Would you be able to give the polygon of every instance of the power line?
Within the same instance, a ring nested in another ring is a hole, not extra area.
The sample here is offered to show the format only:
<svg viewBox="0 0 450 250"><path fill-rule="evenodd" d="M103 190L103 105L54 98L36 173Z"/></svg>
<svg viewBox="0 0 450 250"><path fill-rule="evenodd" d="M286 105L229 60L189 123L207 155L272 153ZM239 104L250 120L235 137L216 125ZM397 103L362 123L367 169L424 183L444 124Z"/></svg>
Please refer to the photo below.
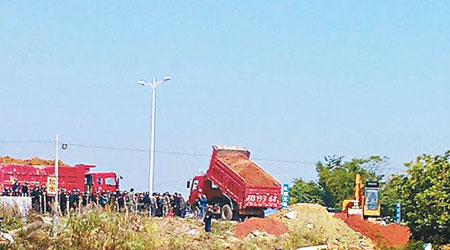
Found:
<svg viewBox="0 0 450 250"><path fill-rule="evenodd" d="M42 140L2 140L4 141L0 141L0 143L5 144L14 144L31 143L54 143L54 141Z"/></svg>
<svg viewBox="0 0 450 250"><path fill-rule="evenodd" d="M104 150L126 151L131 152L141 152L148 153L151 151L145 149L122 147L105 146L84 144L72 143L60 143L69 146L84 148L88 148ZM314 162L303 161L289 160L279 159L263 158L253 158L252 160L271 162L292 164L313 165L317 164ZM155 153L161 154L176 155L198 157L210 157L210 154L193 153L174 151L164 151L156 150ZM54 141L38 140L33 141L31 140L25 141L27 140L12 140L8 141L0 141L0 142L5 144L9 143L13 144L18 143L54 143Z"/></svg>
<svg viewBox="0 0 450 250"><path fill-rule="evenodd" d="M103 149L108 150L128 151L135 152L144 152L148 153L151 151L144 149L126 148L120 147L100 146L96 145L74 144L69 143L66 145L85 148ZM298 164L302 164L306 165L317 164L314 162L301 161L289 160L277 159L263 158L253 158L253 160L272 162L283 163ZM173 151L160 151L156 150L155 153L163 154L180 155L188 156L201 157L210 157L210 155L206 154L196 153L192 153Z"/></svg>

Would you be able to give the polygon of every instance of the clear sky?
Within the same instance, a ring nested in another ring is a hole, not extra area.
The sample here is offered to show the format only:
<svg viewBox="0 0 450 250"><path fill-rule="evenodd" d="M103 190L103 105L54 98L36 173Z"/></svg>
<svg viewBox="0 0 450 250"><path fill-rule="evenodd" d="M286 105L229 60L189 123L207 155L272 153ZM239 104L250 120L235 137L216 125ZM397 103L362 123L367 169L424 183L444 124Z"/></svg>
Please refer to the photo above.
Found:
<svg viewBox="0 0 450 250"><path fill-rule="evenodd" d="M0 140L53 140L57 132L64 143L145 149L149 149L150 111L150 89L137 85L136 80L171 75L173 79L157 88L156 150L209 154L213 144L246 146L254 157L289 160L314 163L331 154L343 155L348 158L381 155L390 157L385 171L402 171L402 165L422 153L439 154L450 148L450 1L121 1L0 1ZM61 155L62 160L70 164L87 163L97 164L96 171L116 171L124 177L122 188L146 190L148 183L148 153L97 149L70 146ZM208 166L209 157L176 155L157 153L155 167L155 190L160 191L186 191L185 181ZM309 180L317 178L313 164L256 161L285 184L298 176ZM0 143L0 154L23 158L37 156L50 159L54 157L54 147L49 143Z"/></svg>

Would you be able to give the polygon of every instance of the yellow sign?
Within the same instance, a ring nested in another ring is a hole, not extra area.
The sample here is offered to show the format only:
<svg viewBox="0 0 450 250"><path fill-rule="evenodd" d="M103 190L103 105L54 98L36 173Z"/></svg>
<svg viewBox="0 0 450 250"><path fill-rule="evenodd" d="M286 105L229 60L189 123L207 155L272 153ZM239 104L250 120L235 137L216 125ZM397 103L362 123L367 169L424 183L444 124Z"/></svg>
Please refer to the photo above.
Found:
<svg viewBox="0 0 450 250"><path fill-rule="evenodd" d="M50 196L56 196L57 193L56 188L56 177L54 176L48 176L47 179L47 194Z"/></svg>

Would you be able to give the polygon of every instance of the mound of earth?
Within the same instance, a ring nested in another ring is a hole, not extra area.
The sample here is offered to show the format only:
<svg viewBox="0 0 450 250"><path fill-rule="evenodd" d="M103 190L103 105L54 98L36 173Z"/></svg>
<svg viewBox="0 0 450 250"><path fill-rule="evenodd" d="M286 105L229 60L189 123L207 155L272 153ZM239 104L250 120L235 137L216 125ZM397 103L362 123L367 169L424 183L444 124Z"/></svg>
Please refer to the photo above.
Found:
<svg viewBox="0 0 450 250"><path fill-rule="evenodd" d="M288 226L289 230L297 236L295 237L303 240L304 244L308 246L326 244L329 249L376 249L376 247L370 239L359 233L354 231L341 220L328 213L325 207L315 204L305 204L301 203L292 205L289 208L278 211L278 212L268 216L268 218L275 219L281 221Z"/></svg>
<svg viewBox="0 0 450 250"><path fill-rule="evenodd" d="M383 225L377 224L363 219L357 215L352 215L348 217L344 214L340 213L335 216L341 219L351 228L356 231L360 232L371 239L379 246L383 248L401 247L407 245L410 235L411 235L408 227L403 226L395 224Z"/></svg>
<svg viewBox="0 0 450 250"><path fill-rule="evenodd" d="M289 232L288 227L282 222L278 220L266 218L250 218L244 222L237 225L235 231L235 237L242 238L254 231L261 231L266 232L269 234L277 235L278 236L283 234Z"/></svg>

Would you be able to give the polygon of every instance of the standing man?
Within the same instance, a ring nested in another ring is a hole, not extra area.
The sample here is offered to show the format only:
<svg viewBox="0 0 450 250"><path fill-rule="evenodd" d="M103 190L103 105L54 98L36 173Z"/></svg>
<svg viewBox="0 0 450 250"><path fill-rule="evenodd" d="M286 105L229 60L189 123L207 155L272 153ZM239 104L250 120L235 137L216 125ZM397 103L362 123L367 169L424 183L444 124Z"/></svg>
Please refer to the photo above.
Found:
<svg viewBox="0 0 450 250"><path fill-rule="evenodd" d="M84 191L82 197L82 203L83 207L87 206L89 200L89 196L88 191Z"/></svg>
<svg viewBox="0 0 450 250"><path fill-rule="evenodd" d="M121 212L124 210L125 202L123 193L122 193L119 191L117 191L117 199L118 207L118 211Z"/></svg>
<svg viewBox="0 0 450 250"><path fill-rule="evenodd" d="M40 198L39 187L37 184L33 189L32 194L31 192L32 200L32 205L35 211L38 212L39 212L40 208Z"/></svg>
<svg viewBox="0 0 450 250"><path fill-rule="evenodd" d="M14 179L14 183L12 187L13 195L14 196L19 196L19 189L20 185L18 181L18 179Z"/></svg>
<svg viewBox="0 0 450 250"><path fill-rule="evenodd" d="M213 214L212 207L209 205L207 205L206 212L203 220L205 224L205 232L209 233L210 231L211 233L211 225Z"/></svg>
<svg viewBox="0 0 450 250"><path fill-rule="evenodd" d="M186 210L186 204L184 198L183 198L181 193L178 193L179 212L180 214L178 215L182 218L186 217L185 216Z"/></svg>
<svg viewBox="0 0 450 250"><path fill-rule="evenodd" d="M167 192L165 193L164 194L162 198L162 216L165 217L166 217L169 211L170 202L170 198L168 193Z"/></svg>
<svg viewBox="0 0 450 250"><path fill-rule="evenodd" d="M23 184L21 192L22 192L22 196L24 196L28 197L29 195L28 181L24 181L26 182Z"/></svg>
<svg viewBox="0 0 450 250"><path fill-rule="evenodd" d="M65 216L67 207L67 197L65 191L65 189L62 189L60 195L60 201L59 199L60 205L60 209L63 216Z"/></svg>
<svg viewBox="0 0 450 250"><path fill-rule="evenodd" d="M201 215L202 216L204 216L206 211L207 205L208 200L205 194L201 194L199 198L200 205Z"/></svg>
<svg viewBox="0 0 450 250"><path fill-rule="evenodd" d="M155 193L153 193L150 201L151 212L151 216L154 217L156 216L158 207L157 198L157 194Z"/></svg>
<svg viewBox="0 0 450 250"><path fill-rule="evenodd" d="M175 216L180 217L181 217L180 210L179 201L180 203L178 193L175 192L173 196L172 205Z"/></svg>

